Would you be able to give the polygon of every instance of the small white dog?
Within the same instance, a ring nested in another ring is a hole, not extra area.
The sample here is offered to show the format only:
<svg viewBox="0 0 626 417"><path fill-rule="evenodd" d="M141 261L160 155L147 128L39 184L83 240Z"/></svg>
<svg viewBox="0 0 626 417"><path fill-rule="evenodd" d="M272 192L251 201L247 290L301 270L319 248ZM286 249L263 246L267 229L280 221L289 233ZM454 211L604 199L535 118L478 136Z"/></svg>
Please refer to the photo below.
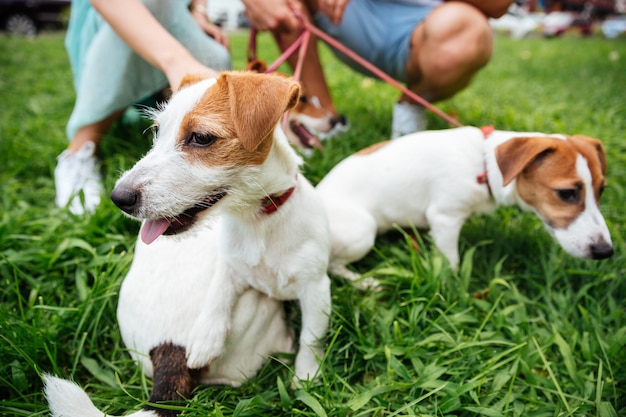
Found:
<svg viewBox="0 0 626 417"><path fill-rule="evenodd" d="M179 400L177 392L188 393L188 377L200 374L200 382L227 383L235 385L256 372L269 351L289 350L291 338L275 300L299 299L302 312L302 328L295 363L296 381L314 378L324 351L320 341L327 329L330 311L330 281L327 274L330 246L328 226L323 203L313 188L299 172L300 158L290 146L278 123L283 113L298 102L299 84L280 75L227 72L215 79L189 81L154 118L158 130L152 150L118 181L110 197L120 208L134 218L144 219L133 269L123 284L118 312L123 338L155 381L150 401ZM91 415L71 402L80 403L86 396L75 384L47 376L46 392L54 416ZM162 262L179 264L180 277L158 273ZM214 212L220 213L211 230L203 228ZM164 410L145 410L140 415L160 415ZM182 234L179 242L173 242L163 235ZM133 273L137 262L154 264L141 266L139 272ZM250 287L267 294L272 301ZM204 277L201 268L210 271Z"/></svg>
<svg viewBox="0 0 626 417"><path fill-rule="evenodd" d="M608 228L598 208L600 195L605 185L606 160L601 141L581 136L548 135L540 133L493 131L471 127L420 132L372 146L343 160L324 177L316 188L327 206L332 242L330 271L349 278L357 278L356 274L346 268L346 264L361 259L373 246L376 235L396 227L430 228L434 243L455 269L459 264L458 241L462 226L472 214L492 211L498 205L518 205L523 209L535 212L566 252L580 258L602 259L612 255L613 249Z"/></svg>

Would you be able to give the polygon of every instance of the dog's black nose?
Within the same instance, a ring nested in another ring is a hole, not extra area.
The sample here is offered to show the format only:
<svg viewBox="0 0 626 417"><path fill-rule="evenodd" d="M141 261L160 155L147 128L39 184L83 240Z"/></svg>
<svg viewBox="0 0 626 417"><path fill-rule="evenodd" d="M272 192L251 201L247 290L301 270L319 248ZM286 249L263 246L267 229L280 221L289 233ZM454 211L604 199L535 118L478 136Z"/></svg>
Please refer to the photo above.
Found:
<svg viewBox="0 0 626 417"><path fill-rule="evenodd" d="M345 126L347 124L347 120L345 116L341 115L339 115L331 118L330 121L331 127L335 127L338 124L340 124Z"/></svg>
<svg viewBox="0 0 626 417"><path fill-rule="evenodd" d="M591 246L591 253L592 259L599 260L608 258L612 256L614 252L612 245L607 243L603 241L603 242L598 243Z"/></svg>
<svg viewBox="0 0 626 417"><path fill-rule="evenodd" d="M132 214L135 210L140 200L141 194L137 189L122 187L119 186L114 188L110 195L111 200L122 210L128 214Z"/></svg>

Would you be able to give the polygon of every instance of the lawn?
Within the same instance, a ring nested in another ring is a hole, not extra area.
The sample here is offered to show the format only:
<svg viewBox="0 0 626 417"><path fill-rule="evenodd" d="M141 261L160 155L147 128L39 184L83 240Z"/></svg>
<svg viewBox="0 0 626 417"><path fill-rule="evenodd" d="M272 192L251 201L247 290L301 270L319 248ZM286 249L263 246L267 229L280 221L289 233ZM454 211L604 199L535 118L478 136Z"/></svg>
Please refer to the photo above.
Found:
<svg viewBox="0 0 626 417"><path fill-rule="evenodd" d="M320 382L290 390L291 368L272 359L257 376L240 388L198 387L188 401L183 416L274 416L278 415L331 416L626 416L626 214L622 205L626 199L626 40L570 37L551 39L498 39L494 59L467 90L440 105L442 109L470 125L493 124L500 129L579 133L603 139L607 153L609 186L603 196L602 207L617 249L613 258L598 262L574 259L559 248L536 217L513 208L502 208L493 215L474 218L464 227L460 243L464 261L459 273L453 273L425 234L417 246L399 230L379 238L375 251L353 267L363 274L376 276L384 283L380 292L362 291L333 277L333 309ZM131 361L120 338L115 316L118 289L131 261L138 224L124 217L108 198L92 217L75 217L55 207L52 175L56 157L66 145L64 129L75 99L62 34L52 33L28 40L0 36L0 324L0 416L48 415L39 374L46 372L73 379L85 388L98 407L113 415L141 409L152 385ZM394 88L350 72L324 48L323 57L336 105L351 121L351 130L306 160L305 174L314 184L345 155L389 136L391 108L397 94ZM106 186L110 191L117 177L149 149L151 136L144 132L148 121L126 118L111 131L101 152ZM247 36L242 34L231 37L235 69L243 68ZM277 55L269 36L260 36L260 55L269 61ZM445 128L447 123L429 114L431 128Z"/></svg>

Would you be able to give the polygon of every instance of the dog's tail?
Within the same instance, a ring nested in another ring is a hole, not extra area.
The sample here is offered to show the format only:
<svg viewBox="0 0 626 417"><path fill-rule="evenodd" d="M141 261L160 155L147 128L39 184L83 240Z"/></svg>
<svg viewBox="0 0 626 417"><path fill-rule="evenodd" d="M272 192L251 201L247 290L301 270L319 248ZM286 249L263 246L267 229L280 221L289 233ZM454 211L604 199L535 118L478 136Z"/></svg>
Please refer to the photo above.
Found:
<svg viewBox="0 0 626 417"><path fill-rule="evenodd" d="M83 389L73 382L49 375L44 375L43 379L45 387L45 395L50 408L50 416L55 417L115 417L98 410ZM142 410L124 417L158 417L158 414L153 410Z"/></svg>

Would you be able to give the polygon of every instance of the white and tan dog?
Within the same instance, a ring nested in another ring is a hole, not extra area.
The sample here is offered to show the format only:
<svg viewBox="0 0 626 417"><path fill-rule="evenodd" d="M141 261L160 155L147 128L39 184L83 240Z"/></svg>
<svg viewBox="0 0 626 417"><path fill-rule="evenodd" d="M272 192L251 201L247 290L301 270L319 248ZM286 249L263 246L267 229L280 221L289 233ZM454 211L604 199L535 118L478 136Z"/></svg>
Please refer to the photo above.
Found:
<svg viewBox="0 0 626 417"><path fill-rule="evenodd" d="M295 367L296 379L303 380L315 377L323 351L320 341L327 329L330 311L330 283L327 273L330 245L328 226L323 203L313 188L299 172L301 160L290 146L278 123L283 113L297 103L299 91L298 83L278 75L226 72L215 79L201 80L182 88L154 118L158 130L152 150L118 181L110 197L122 210L134 218L144 219L135 261L155 264L142 266L140 273L128 276L122 287L118 316L125 341L155 380L151 402L179 400L177 392L188 393L185 379L200 373L200 382L239 383L256 372L269 351L289 349L290 333L279 314L277 300L299 299L303 321ZM73 415L72 400L80 389L72 383L48 377L46 392L55 415ZM178 262L182 282L175 276L164 277L159 271L161 262ZM199 265L211 271L204 278L201 272L185 275ZM210 230L205 226L214 213L220 213ZM168 372L166 381L159 380L157 372L161 369ZM181 234L181 247L167 235ZM163 392L155 393L157 382ZM156 281L151 280L150 273L156 274Z"/></svg>
<svg viewBox="0 0 626 417"><path fill-rule="evenodd" d="M376 235L396 227L430 228L434 243L455 269L459 264L458 241L462 226L472 214L489 212L499 205L517 205L536 214L566 252L578 258L604 259L612 255L613 249L608 228L599 210L599 199L605 184L606 160L601 141L583 136L547 135L541 133L493 131L471 127L420 132L375 145L345 159L332 169L316 187L326 204L332 236L331 272L351 278L357 276L344 265L362 258L373 246Z"/></svg>
<svg viewBox="0 0 626 417"><path fill-rule="evenodd" d="M190 332L205 304L207 291L214 276L218 249L217 234L207 227L180 237L164 236L148 246L138 239L132 265L121 286L117 314L122 337L131 355L142 367L145 374L154 380L149 402L177 401L190 397L193 389L198 384L215 384L237 386L255 375L271 354L293 351L293 333L286 323L282 303L254 289L248 289L239 298L234 309L231 330L227 338L224 353L208 366L198 370L192 370L187 367L185 345L190 337ZM97 410L83 390L71 381L45 375L46 392L52 416L103 417L103 412ZM149 407L133 416L156 416L169 415L163 409Z"/></svg>

